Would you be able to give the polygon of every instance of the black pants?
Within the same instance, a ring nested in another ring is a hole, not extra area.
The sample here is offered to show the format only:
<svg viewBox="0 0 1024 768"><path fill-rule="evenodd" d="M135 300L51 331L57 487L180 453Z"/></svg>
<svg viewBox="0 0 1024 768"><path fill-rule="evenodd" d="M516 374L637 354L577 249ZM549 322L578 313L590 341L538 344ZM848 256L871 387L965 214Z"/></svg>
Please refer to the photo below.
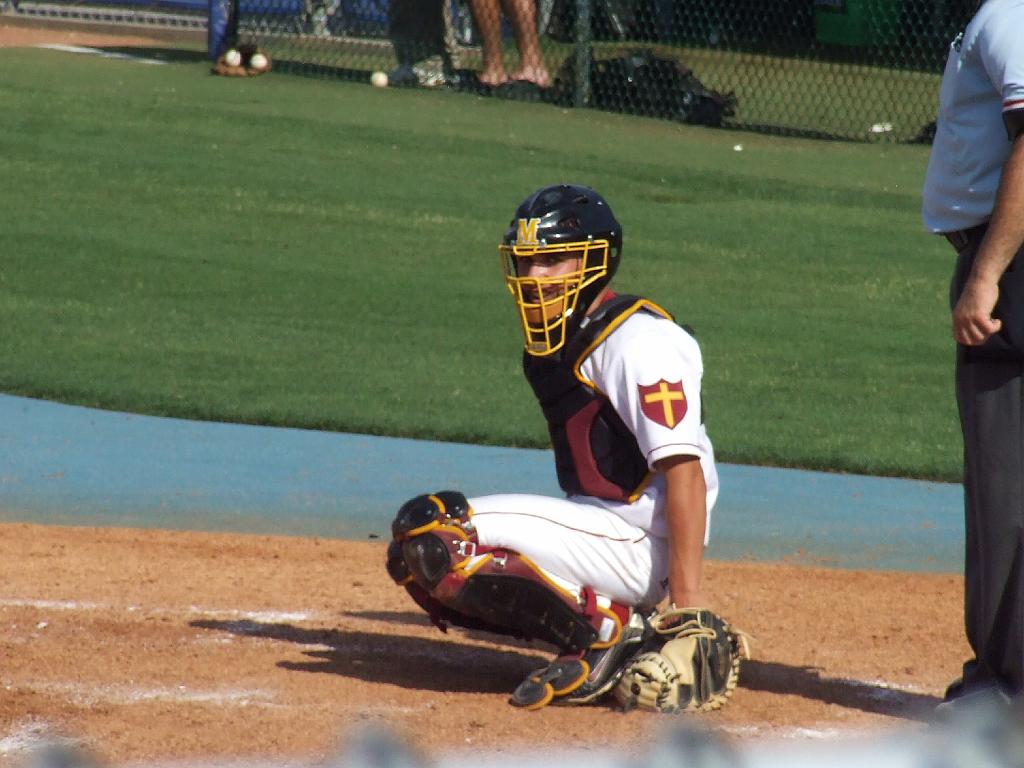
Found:
<svg viewBox="0 0 1024 768"><path fill-rule="evenodd" d="M964 665L962 682L950 692L953 696L996 685L1011 696L1024 692L1024 357L960 346L957 351L956 392L964 443L964 479L966 534L965 569L965 621L967 638L976 657ZM951 290L951 301L957 297L979 241L974 241L961 253Z"/></svg>
<svg viewBox="0 0 1024 768"><path fill-rule="evenodd" d="M444 2L440 0L391 0L389 7L389 32L395 51L396 58L399 64L413 64L430 57L439 55L447 61L450 54L450 43L446 38L447 31L444 16Z"/></svg>

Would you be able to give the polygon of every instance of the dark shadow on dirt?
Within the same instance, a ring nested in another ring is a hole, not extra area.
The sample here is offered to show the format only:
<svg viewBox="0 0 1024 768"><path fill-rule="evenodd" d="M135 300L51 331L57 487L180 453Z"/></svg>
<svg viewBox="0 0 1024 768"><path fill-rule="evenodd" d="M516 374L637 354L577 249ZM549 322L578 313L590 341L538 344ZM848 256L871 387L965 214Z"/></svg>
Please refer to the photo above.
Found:
<svg viewBox="0 0 1024 768"><path fill-rule="evenodd" d="M425 612L403 611L343 611L342 615L358 619L416 626L430 626L430 620Z"/></svg>
<svg viewBox="0 0 1024 768"><path fill-rule="evenodd" d="M470 630L465 628L452 628L463 637L488 642L499 642L503 645L515 647L534 654L547 654L551 656L557 655L558 649L544 641L536 640L532 641L505 635L497 635L491 632ZM431 626L431 622L426 613L422 613L402 611L344 611L343 615L358 619L378 621L414 626Z"/></svg>
<svg viewBox="0 0 1024 768"><path fill-rule="evenodd" d="M820 670L812 667L801 667L772 662L750 660L743 663L740 678L740 688L777 694L798 696L861 711L924 722L934 719L934 708L942 700L935 696L891 688L881 684L841 678L823 677Z"/></svg>
<svg viewBox="0 0 1024 768"><path fill-rule="evenodd" d="M546 644L533 644L487 633L455 629L435 639L360 631L303 628L288 624L249 621L195 620L190 627L311 646L305 653L309 662L279 661L280 668L296 671L335 674L364 681L439 692L508 693L533 670L545 666L552 656ZM740 689L805 698L860 711L922 722L932 721L940 697L892 688L880 683L823 676L818 668L797 666L768 661L750 660L743 663L740 678ZM428 618L414 612L384 611L352 611L345 614L357 618L413 626L429 626ZM486 647L471 641L500 642L502 646Z"/></svg>
<svg viewBox="0 0 1024 768"><path fill-rule="evenodd" d="M294 671L335 674L374 683L385 683L407 688L444 692L483 693L508 693L532 671L547 664L550 658L537 652L482 647L461 642L462 636L448 635L446 639L430 639L334 629L309 629L282 623L265 623L250 621L197 620L189 623L191 627L316 647L303 652L311 661L305 662L280 661L278 667Z"/></svg>

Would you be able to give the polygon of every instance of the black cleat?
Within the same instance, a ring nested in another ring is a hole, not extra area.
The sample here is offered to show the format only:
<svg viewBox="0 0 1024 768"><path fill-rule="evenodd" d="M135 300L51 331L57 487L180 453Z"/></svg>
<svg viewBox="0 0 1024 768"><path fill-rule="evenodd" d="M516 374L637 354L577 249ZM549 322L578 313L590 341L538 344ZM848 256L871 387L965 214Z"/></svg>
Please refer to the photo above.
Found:
<svg viewBox="0 0 1024 768"><path fill-rule="evenodd" d="M618 683L628 662L641 651L653 632L647 620L639 613L633 610L616 643L606 648L587 650L581 655L559 657L545 668L533 671L516 689L510 700L513 705L531 710L541 708L552 702L574 705L586 704L595 701L608 692Z"/></svg>
<svg viewBox="0 0 1024 768"><path fill-rule="evenodd" d="M643 650L645 644L653 634L651 626L643 615L633 610L627 623L622 629L620 637L614 645L600 649L588 649L581 660L587 665L589 671L583 683L559 699L559 703L575 705L594 702L613 689L620 679L628 662Z"/></svg>
<svg viewBox="0 0 1024 768"><path fill-rule="evenodd" d="M588 669L585 662L580 659L558 658L547 667L533 672L515 689L510 699L510 704L530 710L538 709L547 705L557 696L563 696L577 689L586 680Z"/></svg>

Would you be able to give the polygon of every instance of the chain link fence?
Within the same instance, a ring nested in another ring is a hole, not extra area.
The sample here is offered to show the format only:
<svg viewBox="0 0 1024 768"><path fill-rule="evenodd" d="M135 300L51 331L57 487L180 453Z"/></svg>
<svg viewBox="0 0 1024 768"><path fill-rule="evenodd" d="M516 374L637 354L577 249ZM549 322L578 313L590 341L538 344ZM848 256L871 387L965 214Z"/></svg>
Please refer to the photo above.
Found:
<svg viewBox="0 0 1024 768"><path fill-rule="evenodd" d="M972 15L977 0L551 0L237 0L238 40L265 48L282 68L366 81L376 72L375 84L456 88L493 96L539 100L652 116L685 122L794 135L861 140L927 141L935 114L939 79L950 41Z"/></svg>
<svg viewBox="0 0 1024 768"><path fill-rule="evenodd" d="M9 0L19 12L79 18L88 6L100 6L108 16L131 20L176 11L179 19L209 9L212 28L220 8L224 34L210 37L213 56L229 44L257 45L271 55L277 70L346 78L380 85L455 88L489 96L547 101L564 106L589 107L691 123L813 137L891 141L930 141L939 81L949 43L971 17L978 0L574 0L44 0Z"/></svg>

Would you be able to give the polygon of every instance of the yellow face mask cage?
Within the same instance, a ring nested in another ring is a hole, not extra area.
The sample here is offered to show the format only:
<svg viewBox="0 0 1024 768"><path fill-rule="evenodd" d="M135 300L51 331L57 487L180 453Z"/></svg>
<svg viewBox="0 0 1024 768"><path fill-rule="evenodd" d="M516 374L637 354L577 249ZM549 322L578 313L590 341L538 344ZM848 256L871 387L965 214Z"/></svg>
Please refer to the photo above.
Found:
<svg viewBox="0 0 1024 768"><path fill-rule="evenodd" d="M610 244L604 239L550 245L500 245L499 249L506 278L506 285L516 303L528 354L540 357L551 355L561 349L567 341L567 323L576 311L581 291L607 275ZM563 258L580 258L580 269L555 277L531 277L519 275L517 262L521 259L547 258L563 254Z"/></svg>

